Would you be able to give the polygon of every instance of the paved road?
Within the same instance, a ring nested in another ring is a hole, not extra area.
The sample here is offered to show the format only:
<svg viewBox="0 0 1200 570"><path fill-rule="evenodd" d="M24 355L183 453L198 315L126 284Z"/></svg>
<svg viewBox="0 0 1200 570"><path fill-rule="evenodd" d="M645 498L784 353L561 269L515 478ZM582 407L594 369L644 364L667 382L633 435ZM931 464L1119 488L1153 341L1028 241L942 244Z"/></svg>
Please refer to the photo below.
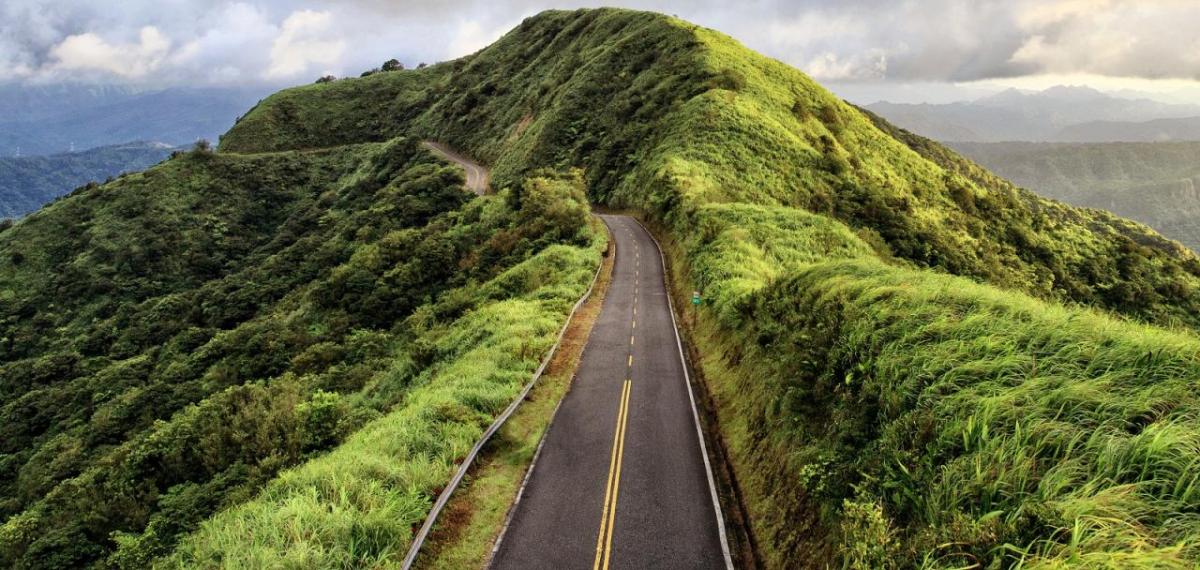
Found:
<svg viewBox="0 0 1200 570"><path fill-rule="evenodd" d="M720 522L664 284L660 254L652 238L635 220L624 216L603 216L618 245L612 282L586 346L576 376L553 421L490 564L490 569L693 569L730 567Z"/></svg>
<svg viewBox="0 0 1200 570"><path fill-rule="evenodd" d="M445 158L462 166L466 172L466 184L469 189L478 195L485 195L488 189L490 174L486 168L443 144L431 141L423 141L423 145Z"/></svg>

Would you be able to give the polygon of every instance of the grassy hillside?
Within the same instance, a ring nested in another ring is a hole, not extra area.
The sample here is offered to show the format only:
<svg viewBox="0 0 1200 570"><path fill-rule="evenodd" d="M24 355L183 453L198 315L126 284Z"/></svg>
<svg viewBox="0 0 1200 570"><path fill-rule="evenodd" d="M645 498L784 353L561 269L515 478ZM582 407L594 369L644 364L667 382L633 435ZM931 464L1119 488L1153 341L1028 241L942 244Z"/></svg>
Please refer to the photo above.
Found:
<svg viewBox="0 0 1200 570"><path fill-rule="evenodd" d="M1105 209L1146 224L1196 251L1200 249L1200 196L1195 189L1200 182L1200 143L1186 142L1160 143L1105 143L1101 144L1045 143L954 143L954 148L981 164L1018 184L1042 195L1080 206Z"/></svg>
<svg viewBox="0 0 1200 570"><path fill-rule="evenodd" d="M45 204L81 185L91 182L100 182L125 172L140 171L166 158L172 149L168 146L155 143L130 143L103 147L76 153L18 158L0 158L0 218L18 218L36 210Z"/></svg>
<svg viewBox="0 0 1200 570"><path fill-rule="evenodd" d="M29 228L92 194L67 200L0 235L0 249L14 268L35 261L43 270L6 269L13 357L37 369L137 370L145 346L164 361L164 401L188 404L220 389L234 402L252 401L244 378L270 378L259 389L296 384L296 407L279 414L321 434L294 454L260 455L275 445L266 434L240 459L221 460L197 482L180 473L177 449L224 450L229 435L204 436L184 420L206 403L144 428L109 451L83 451L67 470L18 444L4 458L15 487L27 462L66 482L7 506L0 554L26 565L83 544L131 568L159 555L158 566L393 567L449 465L520 374L491 385L463 378L530 361L541 344L519 349L481 323L551 323L461 308L534 299L553 317L581 289L595 256L573 194L582 185L594 202L641 211L661 230L680 291L702 288L706 299L691 330L763 559L772 567L1192 567L1200 558L1196 511L1200 432L1194 383L1200 319L1200 264L1194 254L1137 223L1039 198L996 177L950 151L839 101L798 71L749 51L724 35L660 15L607 9L539 14L474 56L412 72L385 73L287 90L262 101L222 138L219 153L171 162L123 185L175 170L192 182L164 213L192 211L194 200L244 187L214 220L229 226L197 260L220 259L216 270L139 242L101 248L124 235L99 224L73 224L104 272L82 280L133 284L97 292L104 305L68 301L45 268L68 255ZM428 157L397 136L441 139L490 163L505 197L459 202ZM253 255L309 234L313 250L291 259L315 266L293 285L276 289L238 270L273 266ZM136 335L142 310L175 316L195 306L197 334L158 346ZM7 393L87 400L97 391L61 389L58 372L28 377ZM47 445L45 407L21 407L25 443ZM356 329L384 335L379 352L357 346ZM174 271L186 285L136 273L149 264ZM260 217L239 218L245 201L269 200ZM247 276L206 298L201 283ZM197 219L165 226L215 236ZM479 362L465 346L507 347ZM345 405L347 418L328 427L326 409ZM178 304L141 300L147 295L191 295ZM535 266L563 251L560 273ZM90 511L109 496L142 498ZM162 470L135 493L91 492L124 489ZM305 181L275 185L277 172ZM468 408L439 403L457 393ZM344 381L342 367L367 369ZM557 174L578 166L579 180Z"/></svg>
<svg viewBox="0 0 1200 570"><path fill-rule="evenodd" d="M384 143L337 146L314 151L237 155L196 151L108 184L81 189L0 233L0 514L0 566L19 568L110 567L143 568L211 514L251 500L288 467L305 465L279 479L351 488L347 478L357 476L401 506L388 548L401 548L457 458L527 379L596 267L600 238L588 225L581 187L570 175L530 178L518 207L510 193L478 199L465 190L460 172L421 149L413 138L398 137ZM379 488L379 462L387 462L395 486Z"/></svg>
<svg viewBox="0 0 1200 570"><path fill-rule="evenodd" d="M329 108L338 124L350 122L356 108L387 104L424 134L450 142L494 163L500 183L542 166L583 166L593 200L643 211L665 231L682 290L702 288L708 300L693 331L746 500L763 557L772 567L824 566L826 559L857 568L1063 565L1189 567L1196 560L1193 483L1197 478L1195 396L1187 387L1196 355L1198 262L1193 254L1137 223L1043 199L1014 187L933 142L911 135L841 102L795 69L753 53L718 33L665 17L624 11L549 12L531 20L475 56L427 71L428 83L387 76L284 92L263 102L221 141L224 150L304 148ZM352 140L374 140L390 133L361 120ZM1172 333L1125 319L1181 328Z"/></svg>
<svg viewBox="0 0 1200 570"><path fill-rule="evenodd" d="M322 136L322 125L355 125L331 135L341 142L376 141L409 124L421 135L448 141L493 163L498 184L504 185L539 167L582 166L593 198L638 208L671 222L703 205L739 202L805 210L831 216L859 232L880 254L1049 298L1092 305L1159 322L1198 322L1200 296L1192 292L1200 267L1194 256L1150 230L1111 216L1069 208L1015 188L943 148L897 130L887 132L792 68L760 57L717 33L660 17L626 12L593 11L580 13L551 12L527 21L478 55L410 74L381 75L284 91L263 101L221 140L221 150L235 152L307 148ZM945 157L921 156L927 146Z"/></svg>

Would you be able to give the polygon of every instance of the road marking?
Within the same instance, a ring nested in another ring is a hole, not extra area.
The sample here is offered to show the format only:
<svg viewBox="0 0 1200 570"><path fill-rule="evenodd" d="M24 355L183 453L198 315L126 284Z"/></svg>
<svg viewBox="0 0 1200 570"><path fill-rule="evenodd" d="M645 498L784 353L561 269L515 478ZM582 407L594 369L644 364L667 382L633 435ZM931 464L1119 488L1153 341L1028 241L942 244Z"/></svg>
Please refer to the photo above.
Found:
<svg viewBox="0 0 1200 570"><path fill-rule="evenodd" d="M632 328L636 329L636 320L633 320L632 323Z"/></svg>
<svg viewBox="0 0 1200 570"><path fill-rule="evenodd" d="M631 353L628 357L628 366L631 367L632 365L633 356Z"/></svg>
<svg viewBox="0 0 1200 570"><path fill-rule="evenodd" d="M635 336L631 335L630 346L634 345Z"/></svg>
<svg viewBox="0 0 1200 570"><path fill-rule="evenodd" d="M628 405L632 382L628 379L624 382L610 462L610 468L606 488L605 503L603 508L593 570L608 569L611 562L611 547L618 495L624 444L628 414Z"/></svg>

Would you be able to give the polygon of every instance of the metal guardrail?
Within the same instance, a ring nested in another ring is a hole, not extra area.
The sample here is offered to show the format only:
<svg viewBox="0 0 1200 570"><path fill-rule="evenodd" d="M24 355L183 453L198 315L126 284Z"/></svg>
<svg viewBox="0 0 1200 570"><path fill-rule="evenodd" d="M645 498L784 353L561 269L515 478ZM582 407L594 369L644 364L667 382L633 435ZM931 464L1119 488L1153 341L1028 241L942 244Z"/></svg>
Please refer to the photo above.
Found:
<svg viewBox="0 0 1200 570"><path fill-rule="evenodd" d="M499 430L525 399L542 374L557 351L573 318L585 302L590 298L604 265L602 259L586 292L578 299L565 321L554 344L544 358L530 380L520 393L486 430L460 465L457 471L447 486L439 496L422 526L416 535L402 563L402 570L410 570L415 562L421 548L440 514L476 459L479 453L492 436Z"/></svg>

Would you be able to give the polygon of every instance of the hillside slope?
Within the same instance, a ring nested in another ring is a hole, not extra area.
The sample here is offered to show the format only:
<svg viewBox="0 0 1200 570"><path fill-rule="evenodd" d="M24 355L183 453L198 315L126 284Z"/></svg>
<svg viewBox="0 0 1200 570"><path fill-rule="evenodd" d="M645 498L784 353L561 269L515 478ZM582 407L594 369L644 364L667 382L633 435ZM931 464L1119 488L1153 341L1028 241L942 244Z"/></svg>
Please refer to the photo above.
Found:
<svg viewBox="0 0 1200 570"><path fill-rule="evenodd" d="M704 291L690 331L763 561L770 567L1192 567L1199 559L1200 402L1194 390L1200 344L1200 264L1193 253L1139 224L1097 211L1076 209L1020 190L950 151L840 101L798 71L748 50L722 34L657 14L604 9L542 13L473 56L411 72L386 73L286 90L259 103L221 139L216 174L272 175L271 161L340 208L303 208L294 225L284 223L292 183L270 193L263 233L232 226L235 249L199 253L222 262L207 275L172 256L132 256L128 272L152 263L182 264L187 280L228 275L265 235L282 244L331 216L312 244L337 243L339 255L317 256L310 292L290 297L247 277L191 304L221 316L227 294L236 316L282 294L272 317L249 322L304 337L348 317L359 328L398 330L393 360L426 363L490 328L476 321L424 342L421 325L497 295L570 297L589 259L570 192L583 185L595 203L641 211L659 230L673 264L676 292ZM15 514L0 530L0 554L27 564L78 543L118 549L110 561L135 568L157 555L160 567L216 566L226 559L254 566L393 568L455 451L432 436L403 429L412 420L487 416L410 399L373 398L364 372L347 391L364 390L381 415L334 450L261 485L286 459L171 489L176 470L144 502L77 518L70 515L109 470L107 462L39 499L44 485L4 509ZM347 172L354 149L394 149L396 137L436 139L489 163L511 217L489 212L482 197L447 215L473 229L446 229L454 253L419 268L467 267L493 276L509 259L479 246L531 255L537 245L565 240L576 245L562 275L524 269L524 279L471 288L457 271L434 287L425 309L389 279L423 274L383 269L434 244L381 238L374 224L397 224L389 210L352 182L381 177ZM62 292L42 271L8 269L0 278L9 308L13 355L61 346L114 336L121 351L106 357L133 368L142 339L122 326L151 305L123 302L114 286L96 308L23 299L26 291ZM202 351L161 373L220 388L245 378L285 374L299 363L283 343L283 354L259 370L246 354ZM114 456L141 470L161 466L160 451L193 434L183 414ZM0 236L9 267L58 255L53 232L34 234L37 215ZM49 459L71 453L32 454L17 444L6 472L78 473ZM59 402L91 395L47 385L56 374L30 376L9 390ZM143 251L129 244L107 247L103 227L82 226L104 268ZM40 338L21 316L38 314L39 332L113 316L129 319L90 332ZM460 370L449 366L381 385L435 387ZM255 352L274 346L250 329L220 345ZM25 424L24 440L47 445L43 404ZM64 355L38 365L88 368L110 364ZM170 294L172 285L118 274L147 291ZM245 502L251 490L213 494L250 478L264 492ZM191 185L190 199L221 188L262 186L251 184ZM130 513L117 535L103 535L115 513ZM163 355L196 347L185 338L162 348ZM316 339L299 353L325 363ZM364 354L334 337L335 355ZM433 447L438 468L416 469ZM329 449L344 433L336 429L316 449ZM485 384L473 398L501 400ZM200 497L221 497L221 504L195 507ZM206 224L239 218L222 210ZM200 525L193 523L219 507L230 507ZM579 180L558 173L575 167L583 170ZM162 169L189 169L195 157ZM75 449L68 438L46 449Z"/></svg>
<svg viewBox="0 0 1200 570"><path fill-rule="evenodd" d="M23 216L79 186L91 182L100 182L126 172L140 171L166 158L173 148L167 144L137 142L96 148L76 153L67 153L47 156L14 158L0 158L0 218L15 218Z"/></svg>
<svg viewBox="0 0 1200 570"><path fill-rule="evenodd" d="M1200 195L1196 192L1200 181L1200 143L1176 142L1172 143L1105 143L1101 144L1047 143L954 143L953 147L989 169L1038 194L1080 206L1104 209L1146 224L1196 251L1200 250Z"/></svg>

